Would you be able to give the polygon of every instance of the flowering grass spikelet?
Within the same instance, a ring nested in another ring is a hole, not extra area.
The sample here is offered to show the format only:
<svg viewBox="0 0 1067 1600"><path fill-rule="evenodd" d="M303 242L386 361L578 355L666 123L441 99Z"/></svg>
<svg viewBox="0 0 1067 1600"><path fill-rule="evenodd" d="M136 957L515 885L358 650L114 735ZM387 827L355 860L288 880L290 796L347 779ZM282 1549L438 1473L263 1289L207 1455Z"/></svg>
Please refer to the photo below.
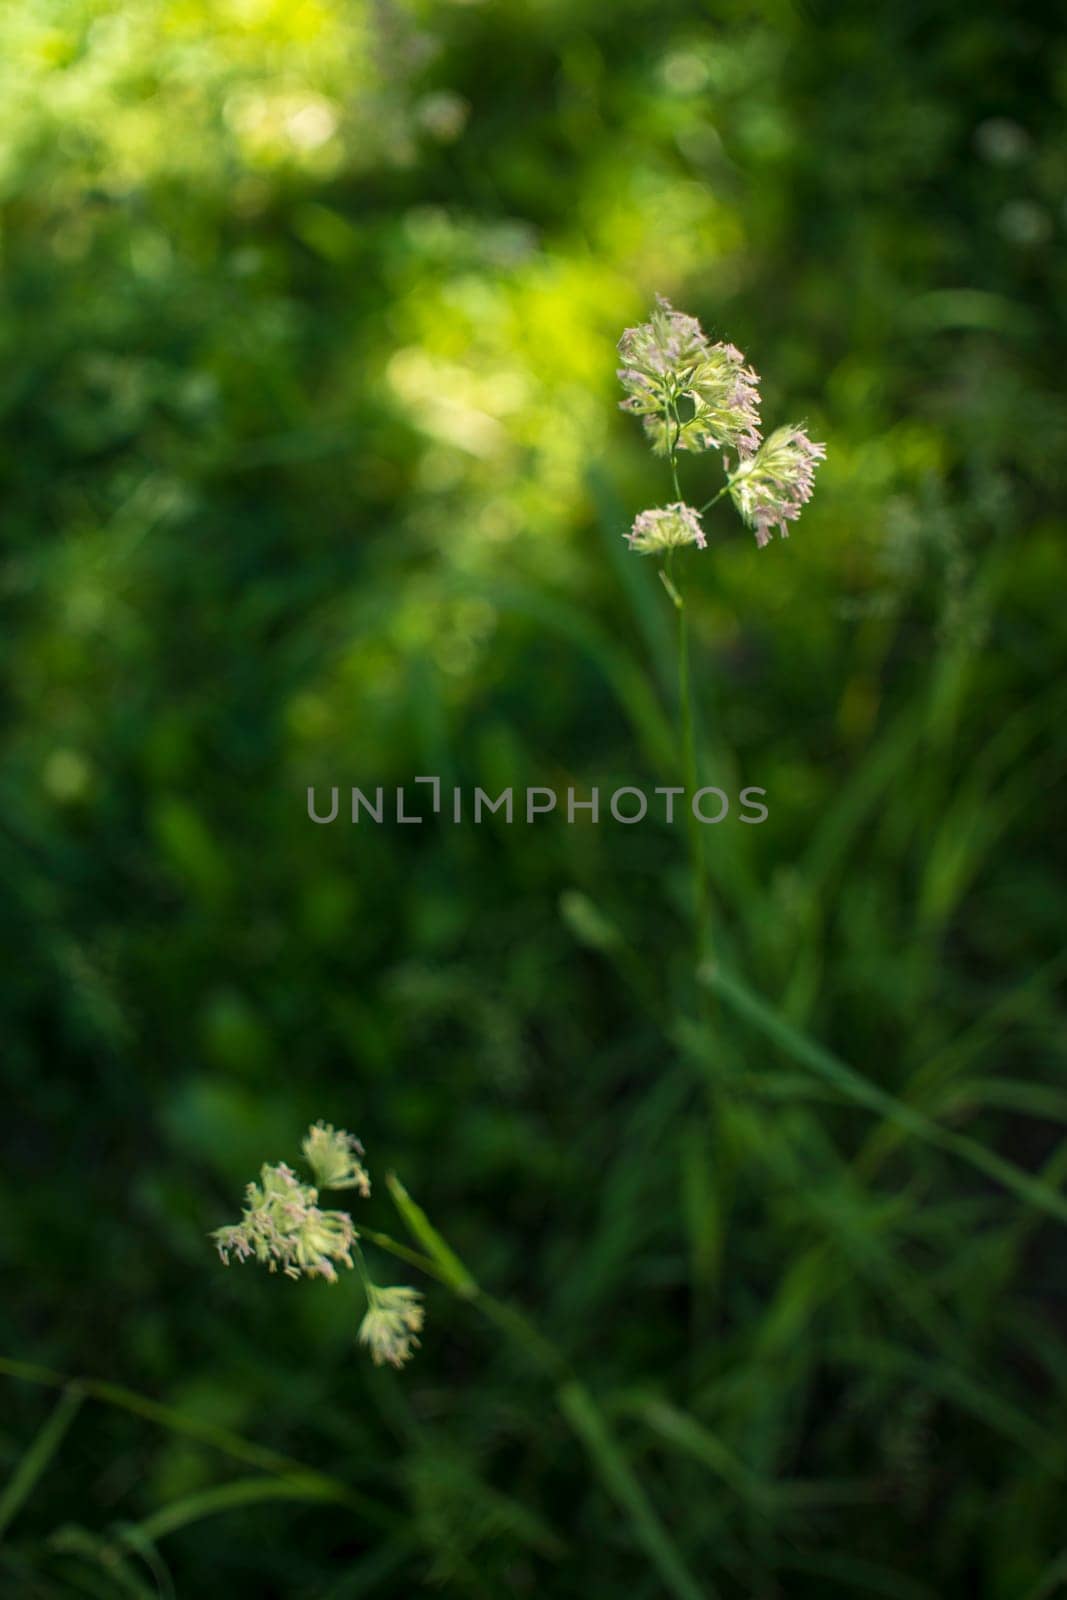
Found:
<svg viewBox="0 0 1067 1600"><path fill-rule="evenodd" d="M692 544L702 549L706 547L706 539L697 510L682 502L676 502L665 507L642 511L637 516L630 531L625 536L631 549L643 554L659 554L679 546Z"/></svg>
<svg viewBox="0 0 1067 1600"><path fill-rule="evenodd" d="M254 1258L274 1272L279 1268L291 1278L320 1276L330 1282L337 1281L336 1261L352 1268L352 1247L357 1237L350 1216L345 1212L320 1209L317 1189L300 1183L294 1172L286 1164L262 1165L259 1181L248 1184L241 1222L214 1230L212 1235L222 1261L228 1265L232 1254L240 1263Z"/></svg>
<svg viewBox="0 0 1067 1600"><path fill-rule="evenodd" d="M774 527L783 538L788 536L787 522L796 520L813 493L815 467L825 458L826 444L811 441L802 425L790 425L778 429L769 436L754 455L742 460L729 478L729 492L735 506L747 525L753 529L760 548L770 543Z"/></svg>
<svg viewBox="0 0 1067 1600"><path fill-rule="evenodd" d="M367 1347L375 1366L388 1365L399 1368L408 1361L419 1344L417 1336L424 1323L421 1293L411 1288L402 1286L382 1287L367 1283L368 1308L362 1320L358 1335L359 1342Z"/></svg>
<svg viewBox="0 0 1067 1600"><path fill-rule="evenodd" d="M676 310L660 295L648 323L625 330L617 345L622 364L617 374L627 395L620 407L640 416L655 453L673 457L677 450L700 451L710 448L732 449L740 456L753 452L759 444L759 378L734 345L723 343L709 344L698 320Z"/></svg>
<svg viewBox="0 0 1067 1600"><path fill-rule="evenodd" d="M710 348L707 358L693 374L687 394L696 408L689 427L704 440L701 448L733 449L740 457L752 454L760 444L760 411L759 376L745 361L743 354L732 344L720 343Z"/></svg>
<svg viewBox="0 0 1067 1600"><path fill-rule="evenodd" d="M369 1197L371 1188L369 1176L360 1160L364 1153L360 1140L342 1130L335 1130L333 1126L320 1120L310 1128L302 1143L303 1152L319 1188L336 1190L356 1189L363 1198Z"/></svg>
<svg viewBox="0 0 1067 1600"><path fill-rule="evenodd" d="M623 365L618 374L624 386L632 392L640 392L645 386L638 379L652 380L681 379L699 365L707 353L708 343L698 320L674 309L667 298L658 295L649 322L624 330L617 346Z"/></svg>

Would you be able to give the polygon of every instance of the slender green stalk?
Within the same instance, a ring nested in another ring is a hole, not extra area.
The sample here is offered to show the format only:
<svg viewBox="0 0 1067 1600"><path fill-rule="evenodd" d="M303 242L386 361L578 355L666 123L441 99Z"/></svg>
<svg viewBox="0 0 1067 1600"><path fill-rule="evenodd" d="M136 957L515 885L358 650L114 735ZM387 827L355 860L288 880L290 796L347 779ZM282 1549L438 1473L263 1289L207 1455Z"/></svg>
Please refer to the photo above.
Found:
<svg viewBox="0 0 1067 1600"><path fill-rule="evenodd" d="M400 1242L376 1230L361 1225L359 1232L360 1238L368 1241L429 1276L443 1282L445 1280L430 1258Z"/></svg>
<svg viewBox="0 0 1067 1600"><path fill-rule="evenodd" d="M352 1250L361 1284L369 1307L373 1304L374 1286L368 1273L364 1256L358 1238L353 1241Z"/></svg>
<svg viewBox="0 0 1067 1600"><path fill-rule="evenodd" d="M719 501L722 497L728 493L730 486L729 480L720 490L699 508L698 514L702 515Z"/></svg>
<svg viewBox="0 0 1067 1600"><path fill-rule="evenodd" d="M671 402L666 420L668 443L668 455L675 494L678 501L682 499L677 469L677 448L681 433L681 423L677 413L676 402ZM675 425L674 441L670 441L670 426L672 419Z"/></svg>

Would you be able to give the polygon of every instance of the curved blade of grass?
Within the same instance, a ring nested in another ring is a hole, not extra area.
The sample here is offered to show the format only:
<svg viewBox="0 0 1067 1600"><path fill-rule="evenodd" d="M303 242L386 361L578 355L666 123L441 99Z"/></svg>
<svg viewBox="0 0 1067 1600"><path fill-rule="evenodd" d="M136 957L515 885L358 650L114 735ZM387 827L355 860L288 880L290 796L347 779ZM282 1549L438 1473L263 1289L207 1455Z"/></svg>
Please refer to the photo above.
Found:
<svg viewBox="0 0 1067 1600"><path fill-rule="evenodd" d="M668 1592L679 1600L713 1600L716 1592L709 1584L698 1586L627 1462L604 1417L587 1390L577 1381L560 1387L559 1401L562 1412L584 1445L605 1486L629 1518L637 1537L663 1580Z"/></svg>
<svg viewBox="0 0 1067 1600"><path fill-rule="evenodd" d="M948 1091L943 1098L943 1109L950 1114L988 1106L1012 1111L1048 1122L1067 1123L1067 1095L1047 1084L999 1077L986 1077L963 1083Z"/></svg>
<svg viewBox="0 0 1067 1600"><path fill-rule="evenodd" d="M763 1481L746 1467L737 1457L711 1430L687 1413L660 1399L638 1401L631 1410L660 1438L675 1449L701 1462L743 1499L762 1508L769 1506L775 1498L774 1485Z"/></svg>
<svg viewBox="0 0 1067 1600"><path fill-rule="evenodd" d="M154 1543L143 1534L136 1524L120 1523L115 1528L116 1535L141 1561L148 1569L156 1585L158 1600L177 1600L175 1587L170 1571Z"/></svg>
<svg viewBox="0 0 1067 1600"><path fill-rule="evenodd" d="M0 1374L51 1388L67 1388L75 1384L84 1396L126 1411L165 1429L191 1438L245 1464L284 1478L317 1483L343 1503L379 1526L393 1528L400 1522L385 1506L328 1475L313 1471L294 1459L249 1441L225 1428L201 1418L188 1415L117 1384L89 1378L73 1380L50 1369L0 1356Z"/></svg>
<svg viewBox="0 0 1067 1600"><path fill-rule="evenodd" d="M134 1597L134 1600L158 1600L158 1592L142 1580L130 1567L123 1552L109 1540L77 1525L66 1525L56 1530L49 1541L50 1548L58 1554L89 1562L107 1577L109 1596L114 1596L117 1591Z"/></svg>
<svg viewBox="0 0 1067 1600"><path fill-rule="evenodd" d="M154 1542L205 1518L248 1506L271 1501L345 1503L344 1498L314 1478L271 1478L255 1477L239 1479L183 1498L165 1506L133 1526L132 1534Z"/></svg>
<svg viewBox="0 0 1067 1600"><path fill-rule="evenodd" d="M699 978L739 1014L803 1066L837 1089L843 1096L912 1135L959 1158L1033 1206L1062 1222L1067 1222L1067 1199L1048 1185L967 1136L942 1127L921 1112L873 1084L833 1054L803 1034L739 980L708 963L699 970Z"/></svg>
<svg viewBox="0 0 1067 1600"><path fill-rule="evenodd" d="M75 1382L64 1388L57 1403L19 1463L0 1497L0 1538L30 1495L53 1458L85 1398L84 1390Z"/></svg>

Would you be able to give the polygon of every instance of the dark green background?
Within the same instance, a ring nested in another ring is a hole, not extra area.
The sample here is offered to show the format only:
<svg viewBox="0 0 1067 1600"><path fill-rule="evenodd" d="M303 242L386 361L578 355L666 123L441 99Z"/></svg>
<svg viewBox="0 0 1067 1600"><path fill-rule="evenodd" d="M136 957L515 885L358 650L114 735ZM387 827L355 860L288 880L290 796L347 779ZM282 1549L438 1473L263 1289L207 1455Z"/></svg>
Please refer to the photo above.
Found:
<svg viewBox="0 0 1067 1600"><path fill-rule="evenodd" d="M468 787L672 782L673 620L653 572L620 539L635 511L666 499L666 473L616 406L614 339L664 291L761 370L768 425L805 418L829 455L794 537L762 552L724 505L709 515L710 550L684 558L707 775L768 789L769 822L708 830L720 959L776 1012L888 1094L1058 1186L1067 1172L1062 978L1066 897L1054 796L1065 766L1065 47L1036 7L520 0L424 4L31 1L0 19L0 491L4 742L0 775L3 1349L11 1359L111 1379L336 1476L388 1509L384 1527L340 1506L260 1505L192 1522L157 1543L180 1597L662 1596L662 1581L522 1351L431 1284L424 1347L403 1374L377 1373L354 1344L360 1292L220 1267L207 1242L263 1159L293 1158L306 1122L321 1115L360 1134L376 1179L394 1166L486 1287L520 1305L581 1371L703 1591L733 1597L1047 1600L1066 1586L1067 1346L1063 1225L952 1154L856 1105L728 1002L697 1026L683 833L656 825L315 828L304 815L306 785L393 784L427 771ZM94 1400L84 1406L0 1544L0 1593L16 1596L169 1592L159 1564L116 1564L117 1530L251 1469L188 1437ZM1 1377L0 1473L14 1472L55 1400L45 1387ZM685 460L683 486L698 503L719 485L714 462ZM381 1181L360 1218L398 1231ZM372 1251L383 1282L411 1275Z"/></svg>

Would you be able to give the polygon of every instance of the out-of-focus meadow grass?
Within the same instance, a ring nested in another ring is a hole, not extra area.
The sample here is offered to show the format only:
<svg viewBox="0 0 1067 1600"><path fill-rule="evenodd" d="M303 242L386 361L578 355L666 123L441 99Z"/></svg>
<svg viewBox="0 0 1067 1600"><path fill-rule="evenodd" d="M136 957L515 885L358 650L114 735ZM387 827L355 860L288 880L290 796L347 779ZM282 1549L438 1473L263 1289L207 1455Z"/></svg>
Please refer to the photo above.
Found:
<svg viewBox="0 0 1067 1600"><path fill-rule="evenodd" d="M2 1378L0 1594L293 1597L663 1595L663 1577L523 1353L430 1286L425 1348L401 1375L375 1371L354 1348L360 1292L220 1268L206 1242L262 1159L284 1158L316 1115L359 1131L376 1173L394 1166L486 1286L524 1308L581 1373L703 1596L1047 1599L1067 1586L1064 1145L1064 879L1055 797L1065 758L1064 48L1036 7L549 0L373 4L352 0L27 0L0 13L2 661L3 1348L12 1360L97 1380L80 1409L23 1376ZM807 419L829 458L793 539L762 552L722 506L687 574L707 774L768 789L768 824L707 830L724 989L697 1021L683 834L659 825L314 828L304 812L307 785L396 783L427 771L468 787L672 782L670 615L653 573L620 540L634 510L663 500L662 474L617 406L613 341L662 290L764 371L768 417ZM283 1455L329 1477L293 1502L258 1502ZM1040 1196L999 1182L988 1154L1037 1176Z"/></svg>

